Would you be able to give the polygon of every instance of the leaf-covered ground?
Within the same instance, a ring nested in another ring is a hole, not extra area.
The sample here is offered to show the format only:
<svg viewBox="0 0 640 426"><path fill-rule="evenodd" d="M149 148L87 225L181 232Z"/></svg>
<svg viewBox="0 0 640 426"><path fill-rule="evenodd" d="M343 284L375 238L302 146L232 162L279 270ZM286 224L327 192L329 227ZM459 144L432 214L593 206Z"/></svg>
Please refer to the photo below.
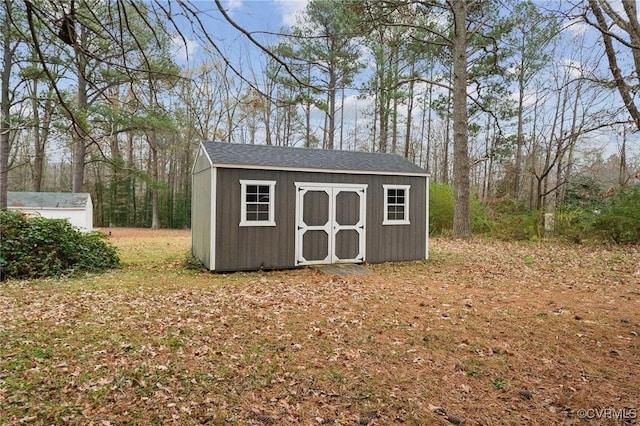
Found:
<svg viewBox="0 0 640 426"><path fill-rule="evenodd" d="M0 424L108 424L317 425L463 424L468 425L634 424L640 404L640 254L637 247L574 246L557 243L508 243L476 239L471 241L432 240L430 261L372 265L371 276L331 276L309 269L261 273L212 274L183 268L190 240L189 231L136 231L115 229L112 237L128 267L105 274L58 280L8 282L0 285Z"/></svg>

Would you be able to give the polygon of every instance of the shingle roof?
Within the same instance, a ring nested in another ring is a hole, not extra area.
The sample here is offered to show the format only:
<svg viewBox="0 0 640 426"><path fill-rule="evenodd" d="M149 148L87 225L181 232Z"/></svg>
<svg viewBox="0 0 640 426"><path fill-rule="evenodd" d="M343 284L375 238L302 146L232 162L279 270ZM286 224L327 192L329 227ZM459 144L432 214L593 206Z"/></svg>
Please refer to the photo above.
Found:
<svg viewBox="0 0 640 426"><path fill-rule="evenodd" d="M252 168L271 168L302 169L324 171L347 171L380 173L397 173L419 175L427 175L426 171L399 155L387 153L378 153L302 148L261 145L240 144L206 141L201 143L215 166L223 165L244 166Z"/></svg>
<svg viewBox="0 0 640 426"><path fill-rule="evenodd" d="M85 208L90 197L90 193L73 193L51 192L8 192L7 197L7 205L10 209L12 207L43 208Z"/></svg>

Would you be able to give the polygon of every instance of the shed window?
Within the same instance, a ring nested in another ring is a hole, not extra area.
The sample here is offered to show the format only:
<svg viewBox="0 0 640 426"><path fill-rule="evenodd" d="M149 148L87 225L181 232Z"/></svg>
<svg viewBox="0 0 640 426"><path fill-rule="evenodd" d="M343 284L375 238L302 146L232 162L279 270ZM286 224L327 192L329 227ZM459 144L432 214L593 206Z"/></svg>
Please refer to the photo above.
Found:
<svg viewBox="0 0 640 426"><path fill-rule="evenodd" d="M409 185L383 185L384 191L384 212L383 225L396 225L409 224Z"/></svg>
<svg viewBox="0 0 640 426"><path fill-rule="evenodd" d="M274 204L275 194L275 181L264 181L240 180L241 188L241 217L240 226L275 226Z"/></svg>

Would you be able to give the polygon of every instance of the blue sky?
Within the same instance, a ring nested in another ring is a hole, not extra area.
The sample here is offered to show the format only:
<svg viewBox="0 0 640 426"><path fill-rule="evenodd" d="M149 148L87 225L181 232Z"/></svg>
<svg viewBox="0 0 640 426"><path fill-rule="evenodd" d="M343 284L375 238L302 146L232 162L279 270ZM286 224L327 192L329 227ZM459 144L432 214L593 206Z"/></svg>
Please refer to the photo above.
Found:
<svg viewBox="0 0 640 426"><path fill-rule="evenodd" d="M308 0L222 0L221 3L233 20L249 31L261 42L268 43L269 39L274 39L266 33L276 33L293 24L297 13L306 7ZM219 46L228 52L236 55L243 51L252 51L256 48L250 44L243 35L233 28L218 11L213 1L196 1L192 3L207 14L200 17L207 26ZM206 44L194 36L188 43L187 49L190 62L192 58L197 58ZM176 56L182 59L186 59L187 55L182 39L176 39Z"/></svg>
<svg viewBox="0 0 640 426"><path fill-rule="evenodd" d="M224 3L234 18L241 20L247 23L254 23L259 27L267 27L272 26L276 29L282 26L288 26L294 23L296 13L304 8L308 2L307 0L229 0Z"/></svg>

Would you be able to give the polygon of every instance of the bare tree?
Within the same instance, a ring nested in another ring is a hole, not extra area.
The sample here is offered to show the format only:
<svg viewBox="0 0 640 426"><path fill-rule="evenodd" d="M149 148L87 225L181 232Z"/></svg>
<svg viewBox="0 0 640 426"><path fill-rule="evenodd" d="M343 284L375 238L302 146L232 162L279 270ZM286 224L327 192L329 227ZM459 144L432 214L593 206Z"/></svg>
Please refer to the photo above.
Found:
<svg viewBox="0 0 640 426"><path fill-rule="evenodd" d="M603 84L616 87L637 129L640 130L640 110L634 99L634 94L640 84L640 24L637 6L637 2L633 0L625 0L621 1L622 11L617 11L609 0L588 0L588 6L581 15L585 22L596 29L601 36L613 81L609 82L604 81ZM619 58L623 55L633 58L633 69L624 71Z"/></svg>

